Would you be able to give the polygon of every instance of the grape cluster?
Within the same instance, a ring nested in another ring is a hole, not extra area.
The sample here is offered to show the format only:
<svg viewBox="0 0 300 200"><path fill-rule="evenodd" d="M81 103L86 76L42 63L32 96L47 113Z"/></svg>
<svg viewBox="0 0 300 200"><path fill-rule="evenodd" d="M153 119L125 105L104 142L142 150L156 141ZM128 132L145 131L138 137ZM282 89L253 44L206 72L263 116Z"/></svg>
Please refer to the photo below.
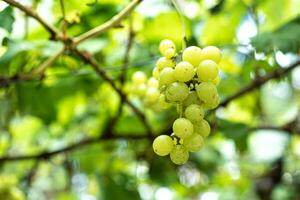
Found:
<svg viewBox="0 0 300 200"><path fill-rule="evenodd" d="M153 142L153 151L160 156L165 156L170 154L171 161L179 165L183 164L189 159L189 152L196 152L202 147L204 140L210 133L210 125L204 118L205 111L209 109L213 109L218 106L220 99L216 87L220 81L218 65L221 59L221 51L216 47L212 46L208 46L202 49L196 46L191 46L184 49L182 53L177 54L175 44L170 40L162 40L159 46L159 50L162 55L157 61L152 73L153 77L157 82L156 98L167 104L176 104L180 117L173 122L173 133L170 135L159 135Z"/></svg>

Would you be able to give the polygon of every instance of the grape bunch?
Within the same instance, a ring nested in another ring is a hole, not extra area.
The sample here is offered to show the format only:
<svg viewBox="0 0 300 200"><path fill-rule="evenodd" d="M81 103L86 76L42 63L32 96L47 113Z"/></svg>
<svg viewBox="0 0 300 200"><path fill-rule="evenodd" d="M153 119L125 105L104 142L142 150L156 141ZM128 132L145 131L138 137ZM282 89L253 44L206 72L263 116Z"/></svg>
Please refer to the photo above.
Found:
<svg viewBox="0 0 300 200"><path fill-rule="evenodd" d="M173 122L173 133L170 135L161 135L155 138L152 145L154 152L160 156L170 155L171 161L179 165L184 164L189 158L189 152L197 152L203 145L204 140L210 133L210 124L204 119L205 111L216 108L220 101L216 86L220 83L218 64L221 59L221 51L216 47L212 46L208 46L202 49L196 46L191 46L186 48L182 52L177 54L175 44L170 40L162 40L159 46L159 50L162 55L157 61L152 73L153 77L157 82L159 94L156 94L158 99L165 104L175 104L180 117Z"/></svg>

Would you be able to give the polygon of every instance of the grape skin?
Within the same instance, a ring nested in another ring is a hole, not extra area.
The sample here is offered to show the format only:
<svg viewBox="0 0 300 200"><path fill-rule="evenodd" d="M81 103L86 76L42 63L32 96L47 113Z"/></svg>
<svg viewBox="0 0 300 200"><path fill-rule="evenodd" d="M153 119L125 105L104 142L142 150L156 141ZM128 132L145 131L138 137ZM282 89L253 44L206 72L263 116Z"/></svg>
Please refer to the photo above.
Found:
<svg viewBox="0 0 300 200"><path fill-rule="evenodd" d="M221 52L217 47L213 46L208 46L202 49L202 58L203 60L208 59L215 61L217 63L219 63L221 59Z"/></svg>
<svg viewBox="0 0 300 200"><path fill-rule="evenodd" d="M214 61L210 60L205 60L201 62L197 68L197 74L201 82L205 82L212 81L217 78L218 74L218 67L216 63Z"/></svg>
<svg viewBox="0 0 300 200"><path fill-rule="evenodd" d="M184 61L183 61L179 63L175 66L175 71L174 75L176 79L177 80L181 82L186 82L190 80L194 77L195 73L193 65L188 62Z"/></svg>
<svg viewBox="0 0 300 200"><path fill-rule="evenodd" d="M213 83L209 82L203 82L198 85L196 85L196 89L199 99L208 104L215 101L218 96L217 90L215 85Z"/></svg>
<svg viewBox="0 0 300 200"><path fill-rule="evenodd" d="M190 92L189 92L188 96L183 102L183 106L184 108L192 104L202 105L202 103L198 96L196 91L192 91Z"/></svg>
<svg viewBox="0 0 300 200"><path fill-rule="evenodd" d="M184 139L183 144L186 148L187 150L191 152L195 152L199 150L202 147L203 143L203 137L200 135L195 133L190 136Z"/></svg>
<svg viewBox="0 0 300 200"><path fill-rule="evenodd" d="M194 131L193 124L188 119L184 118L179 118L175 120L173 124L173 131L175 135L183 139L191 135Z"/></svg>
<svg viewBox="0 0 300 200"><path fill-rule="evenodd" d="M161 59L160 57L156 63L156 67L159 69L157 70L161 70L166 67L175 67L175 62L170 59L169 59L165 57L161 57Z"/></svg>
<svg viewBox="0 0 300 200"><path fill-rule="evenodd" d="M159 80L159 84L160 86L167 85L171 84L171 83L175 82L174 71L174 69L170 67L167 67L163 69L160 73Z"/></svg>
<svg viewBox="0 0 300 200"><path fill-rule="evenodd" d="M192 64L195 68L198 67L198 66L203 59L202 58L202 52L200 48L195 46L191 46L187 48L183 51L182 58L183 61L186 61Z"/></svg>
<svg viewBox="0 0 300 200"><path fill-rule="evenodd" d="M165 156L169 154L173 149L174 146L173 141L171 137L167 135L161 135L157 137L156 137L154 141L153 142L152 146L155 153L160 156Z"/></svg>
<svg viewBox="0 0 300 200"><path fill-rule="evenodd" d="M167 51L170 49L174 49L174 53L176 51L176 47L173 41L166 39L164 41L163 39L160 43L159 48L160 53L165 56L166 53L167 55Z"/></svg>
<svg viewBox="0 0 300 200"><path fill-rule="evenodd" d="M209 135L211 130L210 127L209 123L205 120L204 119L202 120L201 121L194 124L194 132L201 135L201 137L202 135L204 139L205 138Z"/></svg>
<svg viewBox="0 0 300 200"><path fill-rule="evenodd" d="M157 67L155 67L152 72L152 75L157 81L159 78L160 73Z"/></svg>
<svg viewBox="0 0 300 200"><path fill-rule="evenodd" d="M175 146L171 152L170 154L170 158L172 162L178 165L182 165L182 164L186 163L189 158L189 154L185 147L182 145L175 145Z"/></svg>
<svg viewBox="0 0 300 200"><path fill-rule="evenodd" d="M204 115L204 111L202 107L196 104L192 104L190 105L186 108L184 113L186 118L193 122L201 121L203 119Z"/></svg>
<svg viewBox="0 0 300 200"><path fill-rule="evenodd" d="M167 101L174 102L180 102L184 101L187 97L189 93L189 89L186 84L178 82L173 82L175 83L170 84L167 88L165 93Z"/></svg>
<svg viewBox="0 0 300 200"><path fill-rule="evenodd" d="M144 72L140 71L136 71L132 76L132 82L137 85L144 83L146 83L147 78Z"/></svg>

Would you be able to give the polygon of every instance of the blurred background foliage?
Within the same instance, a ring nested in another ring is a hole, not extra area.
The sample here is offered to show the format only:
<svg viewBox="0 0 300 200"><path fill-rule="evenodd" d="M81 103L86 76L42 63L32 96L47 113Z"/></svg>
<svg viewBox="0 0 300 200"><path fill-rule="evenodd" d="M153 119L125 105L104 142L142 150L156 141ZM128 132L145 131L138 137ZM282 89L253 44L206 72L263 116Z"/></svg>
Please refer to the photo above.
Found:
<svg viewBox="0 0 300 200"><path fill-rule="evenodd" d="M224 200L254 200L258 199L291 200L300 199L300 130L299 126L300 86L300 68L295 68L289 75L276 80L271 80L259 88L231 101L224 107L218 109L208 118L213 127L213 132L200 152L194 153L187 164L179 167L172 164L168 159L154 156L149 138L133 140L125 136L134 134L141 137L145 135L145 128L130 108L126 105L112 132L124 139L105 140L100 141L49 157L16 161L0 161L0 200L45 199L65 200L124 199L166 200L177 199ZM17 80L6 83L5 78L27 73L35 69L62 46L59 42L49 40L49 34L40 24L20 11L0 1L0 81L0 156L34 155L46 151L54 151L88 138L95 138L105 134L108 119L117 114L120 100L118 95L107 82L97 76L93 69L76 56L67 52L48 68L42 80ZM177 0L185 26L187 44L200 46L213 45L220 47L222 51L220 95L224 99L259 77L288 66L299 59L300 47L300 0ZM142 70L150 76L158 55L158 45L161 39L172 39L180 50L182 41L182 21L170 0L144 0L119 26L111 29L100 36L84 41L78 48L93 54L98 63L113 79L117 79L124 62L124 56L130 33L134 33L129 59L127 78L136 70ZM25 0L20 2L33 8L45 19L60 28L65 26L68 35L76 36L105 22L123 9L130 2L126 0L65 0L65 19L63 19L59 0ZM155 134L166 133L170 128L176 114L175 108L157 112L143 107L135 98L129 99L144 112Z"/></svg>

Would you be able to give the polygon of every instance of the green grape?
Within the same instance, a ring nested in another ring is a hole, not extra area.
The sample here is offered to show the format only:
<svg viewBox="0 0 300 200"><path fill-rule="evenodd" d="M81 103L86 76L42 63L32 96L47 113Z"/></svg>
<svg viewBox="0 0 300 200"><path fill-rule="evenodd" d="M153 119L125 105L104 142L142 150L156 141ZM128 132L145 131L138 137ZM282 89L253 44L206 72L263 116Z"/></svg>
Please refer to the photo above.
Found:
<svg viewBox="0 0 300 200"><path fill-rule="evenodd" d="M193 134L192 135L188 137L183 140L183 144L186 148L187 150L191 152L195 152L199 150L202 146L203 145L203 141L204 141L202 136L198 134L195 133Z"/></svg>
<svg viewBox="0 0 300 200"><path fill-rule="evenodd" d="M197 74L199 78L200 81L203 82L213 81L218 75L218 67L216 63L214 61L210 60L205 60L201 62L197 68Z"/></svg>
<svg viewBox="0 0 300 200"><path fill-rule="evenodd" d="M196 91L191 91L188 96L183 102L183 107L186 107L192 104L194 104L201 105L202 103L198 96Z"/></svg>
<svg viewBox="0 0 300 200"><path fill-rule="evenodd" d="M205 138L209 135L211 130L210 127L209 123L205 120L204 119L202 120L201 121L194 124L194 133L200 134L203 138Z"/></svg>
<svg viewBox="0 0 300 200"><path fill-rule="evenodd" d="M213 102L205 103L202 105L207 109L214 109L219 105L220 101L220 98L217 94L217 98L215 98Z"/></svg>
<svg viewBox="0 0 300 200"><path fill-rule="evenodd" d="M132 76L132 82L137 85L141 84L146 82L147 78L145 73L141 71L139 71L135 72Z"/></svg>
<svg viewBox="0 0 300 200"><path fill-rule="evenodd" d="M156 103L154 102L158 101L160 94L159 90L157 88L151 87L147 89L145 97L146 97L147 102L152 103Z"/></svg>
<svg viewBox="0 0 300 200"><path fill-rule="evenodd" d="M165 94L166 96L166 100L172 102L180 102L184 101L187 97L189 93L189 89L185 83L175 82L171 84L166 88Z"/></svg>
<svg viewBox="0 0 300 200"><path fill-rule="evenodd" d="M190 80L194 77L195 73L194 67L189 62L183 61L179 63L175 66L175 71L174 75L176 79L177 80L181 82L186 82Z"/></svg>
<svg viewBox="0 0 300 200"><path fill-rule="evenodd" d="M193 133L193 124L188 119L184 118L179 118L175 120L173 124L173 131L175 135L183 139L189 136Z"/></svg>
<svg viewBox="0 0 300 200"><path fill-rule="evenodd" d="M152 76L157 80L159 79L160 73L160 72L157 67L155 67L152 72Z"/></svg>
<svg viewBox="0 0 300 200"><path fill-rule="evenodd" d="M160 73L159 80L159 84L160 86L167 85L168 85L176 81L174 75L174 69L170 67L167 67L163 69L162 70Z"/></svg>
<svg viewBox="0 0 300 200"><path fill-rule="evenodd" d="M167 135L161 135L157 137L156 137L154 141L153 142L152 146L155 153L160 156L165 156L169 154L173 149L174 145L173 141L171 137Z"/></svg>
<svg viewBox="0 0 300 200"><path fill-rule="evenodd" d="M138 85L134 85L133 89L133 93L137 95L138 96L143 96L146 92L147 88L146 84L140 84Z"/></svg>
<svg viewBox="0 0 300 200"><path fill-rule="evenodd" d="M157 66L158 70L161 70L166 67L175 67L175 62L172 60L165 57L162 57L158 59L156 63L156 68Z"/></svg>
<svg viewBox="0 0 300 200"><path fill-rule="evenodd" d="M217 76L214 80L210 81L215 85L218 86L220 82L220 76Z"/></svg>
<svg viewBox="0 0 300 200"><path fill-rule="evenodd" d="M147 82L147 86L150 87L158 88L159 84L159 83L155 78L151 77L152 78L149 78Z"/></svg>
<svg viewBox="0 0 300 200"><path fill-rule="evenodd" d="M200 106L196 104L192 104L190 105L186 108L184 113L186 118L193 122L201 121L203 119L204 115L204 109Z"/></svg>
<svg viewBox="0 0 300 200"><path fill-rule="evenodd" d="M202 60L202 52L200 48L195 46L192 46L188 47L183 51L182 58L183 61L186 61L192 64L195 68L198 67L198 66Z"/></svg>
<svg viewBox="0 0 300 200"><path fill-rule="evenodd" d="M168 108L170 104L167 102L166 101L165 95L164 94L160 94L159 98L158 102L159 100L159 105L163 108Z"/></svg>
<svg viewBox="0 0 300 200"><path fill-rule="evenodd" d="M221 52L217 47L213 46L208 46L202 49L202 58L203 60L208 59L212 60L217 63L219 63L221 59Z"/></svg>
<svg viewBox="0 0 300 200"><path fill-rule="evenodd" d="M181 165L187 162L189 158L189 153L183 145L175 145L175 146L171 152L170 154L170 158L172 162L178 165Z"/></svg>
<svg viewBox="0 0 300 200"><path fill-rule="evenodd" d="M169 59L174 57L176 53L176 50L173 48L167 48L169 49L165 50L164 55L166 58L170 58Z"/></svg>
<svg viewBox="0 0 300 200"><path fill-rule="evenodd" d="M175 49L173 50L176 51L176 47L173 41L166 39L164 41L163 39L160 43L159 48L160 53L165 56L167 50L171 49Z"/></svg>
<svg viewBox="0 0 300 200"><path fill-rule="evenodd" d="M213 83L209 82L203 82L198 85L196 85L196 89L199 99L206 103L210 103L215 101L216 98L218 98L218 95L216 87Z"/></svg>

